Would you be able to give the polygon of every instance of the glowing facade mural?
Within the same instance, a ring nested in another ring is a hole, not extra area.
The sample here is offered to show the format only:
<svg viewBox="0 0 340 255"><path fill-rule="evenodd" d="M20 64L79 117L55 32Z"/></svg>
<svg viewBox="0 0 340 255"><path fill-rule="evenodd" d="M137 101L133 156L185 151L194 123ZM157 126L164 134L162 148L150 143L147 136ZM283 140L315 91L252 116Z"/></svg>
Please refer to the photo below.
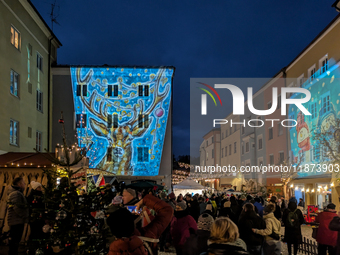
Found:
<svg viewBox="0 0 340 255"><path fill-rule="evenodd" d="M151 176L158 175L160 166L171 100L172 77L174 72L174 68L126 68L116 67L112 68L94 67L70 67L75 108L77 134L80 146L90 148L88 155L90 160L89 167L102 169L118 175Z"/></svg>
<svg viewBox="0 0 340 255"><path fill-rule="evenodd" d="M340 91L339 66L335 65L330 69L319 76L310 78L304 85L303 87L310 90L311 94L311 100L303 105L308 109L311 114L310 116L305 115L294 105L290 105L288 119L295 119L297 123L296 127L291 127L289 132L290 136L290 156L294 164L299 164L302 166L305 164L316 164L328 161L327 152L327 148L323 147L318 140L314 139L314 132L325 131L334 131L334 121L336 118L340 118L340 106L339 102L340 98ZM302 171L298 173L300 177L305 176L325 173L315 171ZM292 98L301 96L300 94L294 94ZM330 141L335 138L329 137Z"/></svg>

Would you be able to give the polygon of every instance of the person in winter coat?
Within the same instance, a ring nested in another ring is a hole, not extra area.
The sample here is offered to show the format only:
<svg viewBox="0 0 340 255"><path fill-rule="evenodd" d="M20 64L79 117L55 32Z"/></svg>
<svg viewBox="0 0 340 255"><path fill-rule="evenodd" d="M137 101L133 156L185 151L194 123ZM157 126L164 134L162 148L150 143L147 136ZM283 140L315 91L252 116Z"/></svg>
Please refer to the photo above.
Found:
<svg viewBox="0 0 340 255"><path fill-rule="evenodd" d="M291 248L292 243L294 247L294 255L298 254L297 253L298 247L302 242L301 226L304 222L304 218L302 213L301 210L297 209L297 205L295 197L293 197L289 200L288 207L285 211L284 211L282 219L283 223L284 223L285 229L284 241L287 242L288 250L289 255L293 254L292 253Z"/></svg>
<svg viewBox="0 0 340 255"><path fill-rule="evenodd" d="M200 214L198 221L196 234L190 236L187 240L184 246L183 251L183 255L195 255L200 254L206 251L208 247L207 243L210 236L210 231L212 226L214 222L214 218L210 215L206 213L205 213L201 215Z"/></svg>
<svg viewBox="0 0 340 255"><path fill-rule="evenodd" d="M261 205L261 201L260 198L257 197L254 199L255 203L254 201L254 206L257 208L259 216L262 218L263 216L263 212L264 208L262 204Z"/></svg>
<svg viewBox="0 0 340 255"><path fill-rule="evenodd" d="M270 200L270 203L274 204L275 206L274 216L280 221L282 217L281 209L279 205L278 204L278 200L276 196L272 196Z"/></svg>
<svg viewBox="0 0 340 255"><path fill-rule="evenodd" d="M231 196L230 199L230 204L231 202L230 208L229 217L235 224L239 224L238 223L239 216L242 210L241 206L239 204L234 196Z"/></svg>
<svg viewBox="0 0 340 255"><path fill-rule="evenodd" d="M336 253L336 249L337 237L338 233L329 229L329 225L333 218L337 216L335 209L336 206L332 203L330 203L329 205L328 203L326 210L318 214L316 218L315 223L319 223L319 226L317 234L316 240L318 243L318 254L321 255L326 255L328 249L328 254L331 255L335 255Z"/></svg>
<svg viewBox="0 0 340 255"><path fill-rule="evenodd" d="M205 201L203 197L201 197L198 199L200 210L200 216L206 209L206 205Z"/></svg>
<svg viewBox="0 0 340 255"><path fill-rule="evenodd" d="M244 208L240 216L238 225L240 236L240 237L247 245L247 250L252 254L256 255L260 255L261 253L261 249L263 241L263 239L262 235L257 234L252 231L252 229L264 229L266 228L266 224L264 220L259 216L255 213L254 206L253 204L249 203L248 203L244 205Z"/></svg>
<svg viewBox="0 0 340 255"><path fill-rule="evenodd" d="M177 203L175 213L174 211L174 216L171 223L170 231L176 251L176 255L181 255L183 250L184 245L187 239L188 238L189 238L191 234L195 234L197 229L197 225L196 222L193 217L189 215L189 211L187 210L187 206L185 202L184 201Z"/></svg>
<svg viewBox="0 0 340 255"><path fill-rule="evenodd" d="M124 189L123 194L123 203L125 206L128 205L134 205L139 202L136 191L130 188L126 188L128 189Z"/></svg>
<svg viewBox="0 0 340 255"><path fill-rule="evenodd" d="M156 212L156 216L147 226L142 228L139 230L135 228L134 219L133 215L125 208L120 208L111 214L107 219L107 223L109 226L112 233L117 239L110 244L108 255L126 255L130 254L137 255L146 255L147 253L144 247L143 242L140 236L150 242L149 245L153 250L154 254L157 254L157 240L161 235L171 221L173 214L173 208L165 202L153 196L148 194L136 204L138 212L141 207L145 206L152 209Z"/></svg>
<svg viewBox="0 0 340 255"><path fill-rule="evenodd" d="M266 224L266 228L261 230L262 229L253 229L254 233L259 234L265 236L265 241L263 244L263 254L266 255L280 255L281 253L281 245L280 236L281 226L281 222L274 217L275 205L273 204L269 204L265 207L264 212L264 219Z"/></svg>
<svg viewBox="0 0 340 255"><path fill-rule="evenodd" d="M10 229L9 238L10 236L9 249L9 255L17 255L20 241L23 234L24 228L24 224L28 223L29 215L29 210L28 206L27 201L23 193L24 189L25 189L26 185L22 177L18 177L13 180L13 184L8 188L7 196L8 211L8 215L7 219Z"/></svg>
<svg viewBox="0 0 340 255"><path fill-rule="evenodd" d="M190 215L194 218L197 223L198 219L198 218L200 214L200 209L198 201L196 196L192 197L190 196L192 195L187 195L186 197L186 201L189 212Z"/></svg>
<svg viewBox="0 0 340 255"><path fill-rule="evenodd" d="M247 248L246 244L243 240L239 238L239 233L238 228L229 218L225 217L221 217L216 220L213 225L211 229L210 237L208 241L208 248L206 254L213 255L240 255L251 254L247 252Z"/></svg>
<svg viewBox="0 0 340 255"><path fill-rule="evenodd" d="M333 231L338 231L334 233L337 233L337 240L336 251L336 255L340 255L340 233L340 210L337 215L337 216L334 217L329 224L329 229Z"/></svg>

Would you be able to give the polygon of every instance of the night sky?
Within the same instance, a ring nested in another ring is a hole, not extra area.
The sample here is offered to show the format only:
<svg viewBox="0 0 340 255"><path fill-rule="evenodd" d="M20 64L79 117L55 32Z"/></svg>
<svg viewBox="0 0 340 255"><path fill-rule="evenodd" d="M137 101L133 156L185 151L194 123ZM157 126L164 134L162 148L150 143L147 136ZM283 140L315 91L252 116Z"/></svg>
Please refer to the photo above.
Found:
<svg viewBox="0 0 340 255"><path fill-rule="evenodd" d="M306 47L338 13L331 6L334 0L284 1L263 0L249 1L216 0L212 1L192 0L179 1L149 0L131 0L127 1L107 0L57 0L58 25L54 25L54 32L63 45L58 52L58 64L79 65L121 65L176 66L174 82L173 101L173 151L176 156L190 153L189 146L189 97L190 78L207 77L272 77ZM50 16L52 0L31 0L47 23L51 25Z"/></svg>

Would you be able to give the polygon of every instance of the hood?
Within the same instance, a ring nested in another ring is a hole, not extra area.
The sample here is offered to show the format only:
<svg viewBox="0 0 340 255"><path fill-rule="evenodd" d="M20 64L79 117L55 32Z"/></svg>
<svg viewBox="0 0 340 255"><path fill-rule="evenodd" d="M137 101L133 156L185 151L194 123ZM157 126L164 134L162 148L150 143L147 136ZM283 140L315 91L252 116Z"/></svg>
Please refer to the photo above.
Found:
<svg viewBox="0 0 340 255"><path fill-rule="evenodd" d="M231 242L219 243L218 244L234 246L241 248L245 251L247 251L247 246L246 244L242 239L238 238L235 242ZM208 241L208 245L210 245L214 243L213 241L209 240Z"/></svg>
<svg viewBox="0 0 340 255"><path fill-rule="evenodd" d="M242 219L246 220L249 219L256 219L258 217L255 211L246 211L248 212L243 212L241 215Z"/></svg>
<svg viewBox="0 0 340 255"><path fill-rule="evenodd" d="M189 215L189 213L187 209L180 211L174 211L174 215L177 219L182 218L188 215Z"/></svg>
<svg viewBox="0 0 340 255"><path fill-rule="evenodd" d="M293 212L294 211L297 209L297 204L294 202L289 202L288 207L289 210Z"/></svg>
<svg viewBox="0 0 340 255"><path fill-rule="evenodd" d="M7 195L9 195L13 192L18 191L22 193L22 189L21 191L20 187L12 185L8 188L7 193Z"/></svg>
<svg viewBox="0 0 340 255"><path fill-rule="evenodd" d="M264 219L270 218L274 218L275 217L273 212L269 213L263 216Z"/></svg>

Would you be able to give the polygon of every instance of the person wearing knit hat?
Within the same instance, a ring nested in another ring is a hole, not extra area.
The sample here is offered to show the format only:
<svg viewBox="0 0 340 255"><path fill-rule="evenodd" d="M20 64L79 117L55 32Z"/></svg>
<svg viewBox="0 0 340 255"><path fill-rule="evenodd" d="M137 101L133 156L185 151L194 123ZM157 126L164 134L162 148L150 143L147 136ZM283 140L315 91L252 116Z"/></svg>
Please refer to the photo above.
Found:
<svg viewBox="0 0 340 255"><path fill-rule="evenodd" d="M189 235L193 232L196 232L197 228L197 225L195 220L190 214L189 216L189 211L187 208L187 204L183 200L179 202L178 201L176 207L176 211L174 212L174 216L171 223L170 231L173 241L173 246L174 244L176 250L176 254L182 254L183 249L185 245L187 238L191 236Z"/></svg>
<svg viewBox="0 0 340 255"><path fill-rule="evenodd" d="M123 204L126 205L135 205L139 201L137 197L136 191L130 188L126 188L128 189L124 189L123 194Z"/></svg>
<svg viewBox="0 0 340 255"><path fill-rule="evenodd" d="M210 237L210 231L212 226L214 222L214 218L210 215L206 213L204 213L199 216L197 226L198 230L197 230L195 235L190 235L190 236L187 240L183 249L183 254L199 254L203 253L208 249L208 245L207 245L209 237Z"/></svg>
<svg viewBox="0 0 340 255"><path fill-rule="evenodd" d="M31 181L31 184L30 182L32 189L40 191L42 191L42 187L41 183L35 181Z"/></svg>

